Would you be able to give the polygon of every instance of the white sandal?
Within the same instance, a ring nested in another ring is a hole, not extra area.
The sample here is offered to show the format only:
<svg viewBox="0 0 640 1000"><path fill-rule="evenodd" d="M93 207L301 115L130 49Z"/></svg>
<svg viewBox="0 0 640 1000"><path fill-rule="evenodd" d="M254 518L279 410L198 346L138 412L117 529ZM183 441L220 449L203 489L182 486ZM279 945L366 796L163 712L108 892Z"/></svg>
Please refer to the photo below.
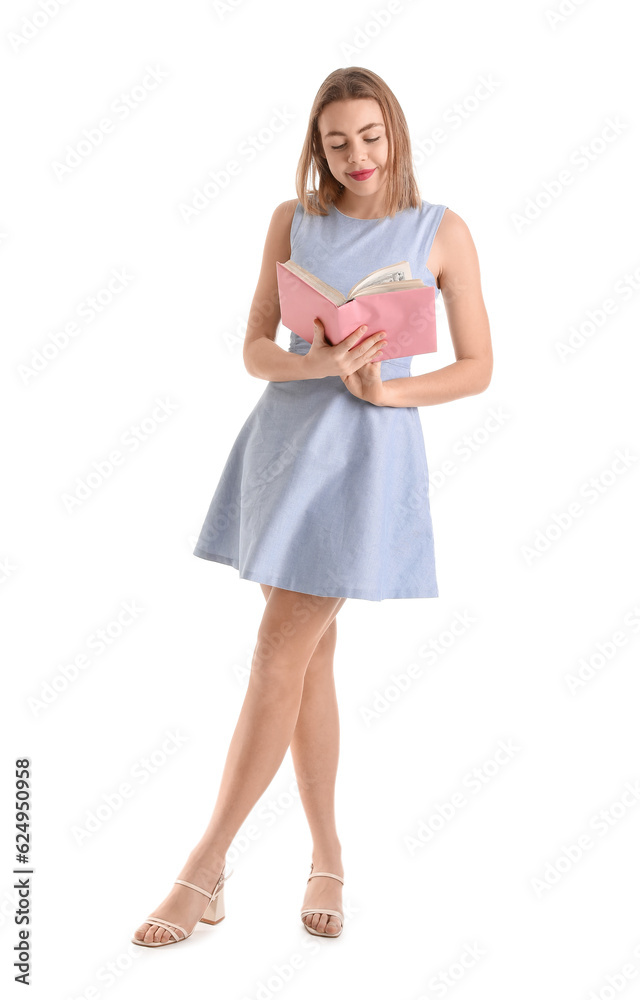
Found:
<svg viewBox="0 0 640 1000"><path fill-rule="evenodd" d="M212 893L192 883L181 879L176 879L174 884L181 884L191 888L208 897L210 901L200 921L209 924L217 924L225 917L224 894L224 884L234 870L225 866ZM182 941L191 936L193 930L188 933L181 925L163 918L149 916L143 923L155 924L164 928L170 932L172 938L166 941L148 942L139 939L134 936L131 940L135 944L147 947L155 947L168 945ZM183 936L179 936L175 931L180 931Z"/></svg>
<svg viewBox="0 0 640 1000"><path fill-rule="evenodd" d="M330 938L338 938L343 931L344 917L343 913L334 910L315 907L317 908L303 909L300 914L303 924L308 932L317 936L324 936ZM304 917L314 913L323 913L340 918L341 922L340 930L336 933L328 933L325 931L318 931L310 926L305 922ZM307 883L313 877L322 876L331 877L339 881L344 885L344 879L336 874L325 872L313 872L313 862L311 865L311 873L307 879Z"/></svg>

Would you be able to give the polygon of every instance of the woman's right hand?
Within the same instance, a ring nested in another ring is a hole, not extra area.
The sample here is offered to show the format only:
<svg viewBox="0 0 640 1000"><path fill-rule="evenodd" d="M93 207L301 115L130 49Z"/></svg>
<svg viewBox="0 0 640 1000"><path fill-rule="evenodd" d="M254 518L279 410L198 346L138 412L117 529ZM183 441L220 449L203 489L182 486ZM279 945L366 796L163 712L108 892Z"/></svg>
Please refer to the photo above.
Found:
<svg viewBox="0 0 640 1000"><path fill-rule="evenodd" d="M347 376L352 374L365 364L378 360L381 353L382 342L386 340L386 331L378 331L367 338L357 347L352 347L366 331L366 326L359 327L339 344L333 346L325 339L323 322L317 317L314 321L314 335L310 349L304 356L312 378L322 378L328 376Z"/></svg>

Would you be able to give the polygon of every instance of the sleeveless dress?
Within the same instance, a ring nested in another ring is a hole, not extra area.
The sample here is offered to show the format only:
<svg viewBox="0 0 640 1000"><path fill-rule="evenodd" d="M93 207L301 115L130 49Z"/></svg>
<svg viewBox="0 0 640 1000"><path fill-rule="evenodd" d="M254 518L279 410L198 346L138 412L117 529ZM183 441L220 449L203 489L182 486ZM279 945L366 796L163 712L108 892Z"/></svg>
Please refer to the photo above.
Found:
<svg viewBox="0 0 640 1000"><path fill-rule="evenodd" d="M236 568L241 578L307 594L379 601L391 598L427 598L438 597L426 451L418 407L378 406L353 396L338 375L315 379L270 381L240 430L228 456L192 554ZM358 280L379 267L408 259L412 275L439 290L426 262L446 206L423 202L421 208L404 209L392 218L360 219L345 215L332 204L326 217L305 213L299 201L290 227L291 258L345 295ZM411 356L380 362L381 380L410 377ZM307 354L310 344L290 330L289 352Z"/></svg>

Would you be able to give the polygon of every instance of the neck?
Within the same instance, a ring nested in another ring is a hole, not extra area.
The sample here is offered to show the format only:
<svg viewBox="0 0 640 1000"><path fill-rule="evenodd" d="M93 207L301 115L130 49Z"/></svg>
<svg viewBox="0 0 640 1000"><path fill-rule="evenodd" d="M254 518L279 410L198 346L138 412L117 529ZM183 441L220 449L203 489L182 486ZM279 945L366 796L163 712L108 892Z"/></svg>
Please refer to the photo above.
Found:
<svg viewBox="0 0 640 1000"><path fill-rule="evenodd" d="M350 196L343 190L338 196L334 203L340 212L355 218L364 219L376 219L381 217L385 214L383 201L384 197L384 192L376 192L376 194L365 197Z"/></svg>

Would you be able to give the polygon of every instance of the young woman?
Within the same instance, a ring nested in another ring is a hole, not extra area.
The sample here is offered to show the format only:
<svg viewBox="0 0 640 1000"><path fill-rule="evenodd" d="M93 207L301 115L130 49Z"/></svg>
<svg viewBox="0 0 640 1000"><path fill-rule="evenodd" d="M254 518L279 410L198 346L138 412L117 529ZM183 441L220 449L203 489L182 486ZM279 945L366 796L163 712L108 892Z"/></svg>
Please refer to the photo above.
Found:
<svg viewBox="0 0 640 1000"><path fill-rule="evenodd" d="M187 939L200 919L213 924L224 917L225 856L237 832L273 778L290 746L301 798L312 836L312 864L300 914L308 932L334 938L342 932L342 859L334 812L334 794L339 748L339 723L333 672L338 613L347 598L370 600L438 597L424 440L417 408L480 393L490 384L493 354L475 247L464 220L444 206L421 200L413 173L407 124L397 100L382 79L367 69L352 67L331 72L316 95L296 179L297 198L276 207L267 234L260 275L251 308L243 355L248 373L269 383L231 449L193 553L235 568L241 578L259 582L266 602L253 657L249 684L228 753L212 818L166 898L134 933L134 943L157 947ZM372 330L357 348L361 327L336 347L327 342L317 321L312 345L291 331L288 352L274 342L280 317L275 264L291 258L345 294L358 279L379 267L408 259L413 275L442 292L457 361L425 375L411 377L411 357L377 361L386 331Z"/></svg>

